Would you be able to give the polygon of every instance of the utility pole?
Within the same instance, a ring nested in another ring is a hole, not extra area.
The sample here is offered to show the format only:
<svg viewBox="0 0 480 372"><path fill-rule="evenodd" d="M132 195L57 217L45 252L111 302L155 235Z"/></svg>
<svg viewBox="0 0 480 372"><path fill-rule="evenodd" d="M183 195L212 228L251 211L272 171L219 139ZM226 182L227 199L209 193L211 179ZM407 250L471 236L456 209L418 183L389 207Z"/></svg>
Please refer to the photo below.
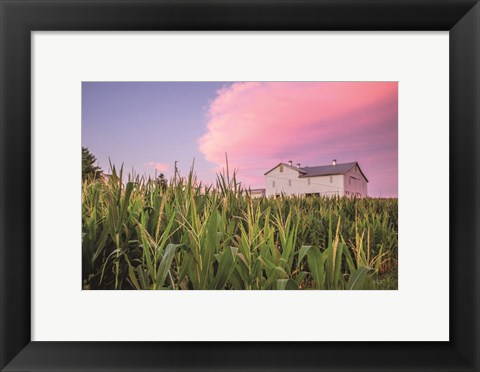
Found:
<svg viewBox="0 0 480 372"><path fill-rule="evenodd" d="M176 160L175 159L174 166L174 184L176 184L177 176L177 165L178 161Z"/></svg>

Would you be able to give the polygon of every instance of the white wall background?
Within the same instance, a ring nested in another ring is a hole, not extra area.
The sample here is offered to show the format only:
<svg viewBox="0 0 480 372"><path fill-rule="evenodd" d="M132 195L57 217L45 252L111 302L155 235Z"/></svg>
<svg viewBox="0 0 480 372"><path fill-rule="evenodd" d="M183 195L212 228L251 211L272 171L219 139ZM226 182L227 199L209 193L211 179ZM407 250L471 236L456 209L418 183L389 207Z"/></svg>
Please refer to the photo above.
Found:
<svg viewBox="0 0 480 372"><path fill-rule="evenodd" d="M359 172L354 169L352 169L346 173L344 179L345 191L355 194L359 193L362 196L368 195L367 190L368 192L368 184L365 180L363 175ZM353 177L352 181L350 183L350 177Z"/></svg>
<svg viewBox="0 0 480 372"><path fill-rule="evenodd" d="M448 173L448 33L421 33L275 32L201 32L114 33L34 32L32 47L33 212L32 291L32 340L401 340L448 340L448 183L438 183L426 199L419 189L424 179L422 168L417 166L418 155L429 162L431 174ZM81 206L80 201L81 81L98 81L399 81L399 291L342 292L338 291L205 292L145 291L81 291ZM56 167L62 170L62 187L52 187L47 170L52 159L56 159ZM428 267L435 267L435 284Z"/></svg>

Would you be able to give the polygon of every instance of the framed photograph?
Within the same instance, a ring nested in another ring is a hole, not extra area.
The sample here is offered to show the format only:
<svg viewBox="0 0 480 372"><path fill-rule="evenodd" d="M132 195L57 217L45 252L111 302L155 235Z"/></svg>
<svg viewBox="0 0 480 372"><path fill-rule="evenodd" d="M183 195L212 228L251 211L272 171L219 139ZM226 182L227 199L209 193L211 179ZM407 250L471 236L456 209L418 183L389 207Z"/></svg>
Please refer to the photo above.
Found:
<svg viewBox="0 0 480 372"><path fill-rule="evenodd" d="M348 1L344 2L244 1L25 1L2 1L0 212L0 367L2 371L87 370L479 370L479 269L478 218L480 5L475 1Z"/></svg>
<svg viewBox="0 0 480 372"><path fill-rule="evenodd" d="M253 82L82 82L82 290L352 290L398 290L398 82L373 81L339 82L258 81Z"/></svg>

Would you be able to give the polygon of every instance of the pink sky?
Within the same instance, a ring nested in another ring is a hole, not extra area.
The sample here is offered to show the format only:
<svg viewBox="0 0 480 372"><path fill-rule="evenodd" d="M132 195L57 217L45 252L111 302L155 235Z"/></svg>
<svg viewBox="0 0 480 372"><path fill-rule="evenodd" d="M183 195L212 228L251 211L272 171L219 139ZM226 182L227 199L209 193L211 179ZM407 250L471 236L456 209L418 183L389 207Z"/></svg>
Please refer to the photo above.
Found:
<svg viewBox="0 0 480 372"><path fill-rule="evenodd" d="M169 167L170 166L166 163L164 163L151 161L147 163L146 162L146 166L154 169L161 172L165 172L168 171Z"/></svg>
<svg viewBox="0 0 480 372"><path fill-rule="evenodd" d="M398 196L398 84L394 82L320 82L316 83L288 82L246 82L229 85L218 91L216 98L209 105L207 131L199 140L200 150L207 160L215 164L220 170L225 164L225 151L228 155L230 167L238 169L239 180L254 187L264 187L264 173L279 163L291 160L304 166L312 166L328 164L335 158L339 163L357 161L369 180L369 196Z"/></svg>

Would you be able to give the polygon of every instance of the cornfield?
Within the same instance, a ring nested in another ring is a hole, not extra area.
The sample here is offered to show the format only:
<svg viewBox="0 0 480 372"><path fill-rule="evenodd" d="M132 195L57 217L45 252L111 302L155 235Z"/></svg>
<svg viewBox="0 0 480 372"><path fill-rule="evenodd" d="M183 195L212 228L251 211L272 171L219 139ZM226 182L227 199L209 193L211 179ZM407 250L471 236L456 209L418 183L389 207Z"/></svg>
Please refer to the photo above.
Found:
<svg viewBox="0 0 480 372"><path fill-rule="evenodd" d="M127 181L123 181L123 170L112 167L112 174L108 180L85 180L82 186L82 289L134 289L217 290L221 289L244 290L287 290L310 289L331 290L354 289L397 289L398 255L398 199L302 197L255 198L237 183L235 175L219 174L215 186L204 187L197 179L192 169L188 176L164 186L146 178L129 176Z"/></svg>

